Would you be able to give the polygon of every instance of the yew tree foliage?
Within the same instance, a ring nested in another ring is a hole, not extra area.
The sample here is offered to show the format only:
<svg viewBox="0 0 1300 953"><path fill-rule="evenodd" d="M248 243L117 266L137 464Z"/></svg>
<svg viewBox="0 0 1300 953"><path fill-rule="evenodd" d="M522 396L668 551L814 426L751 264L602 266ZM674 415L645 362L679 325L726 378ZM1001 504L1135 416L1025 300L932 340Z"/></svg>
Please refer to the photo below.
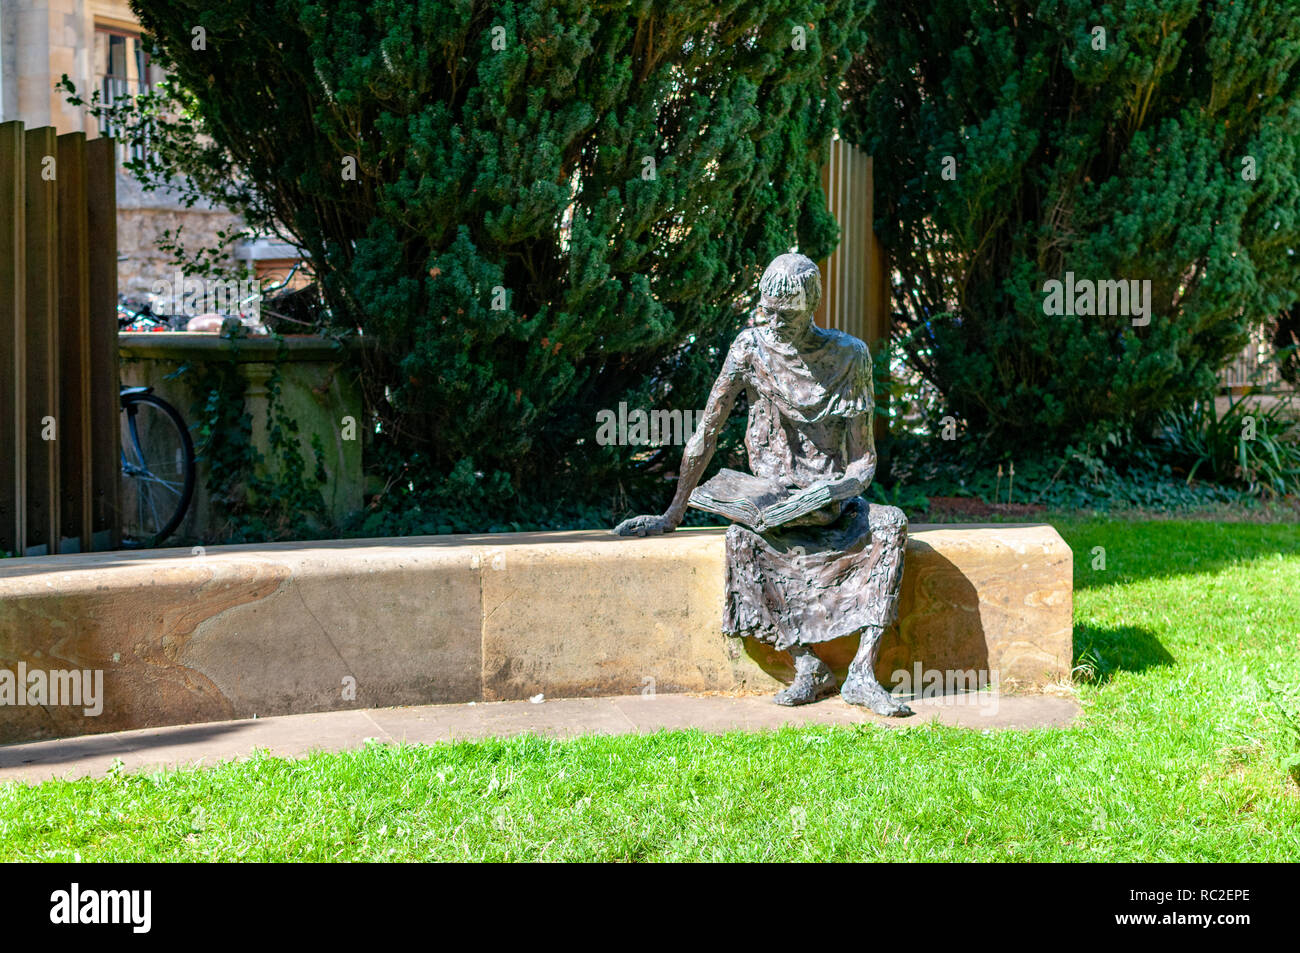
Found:
<svg viewBox="0 0 1300 953"><path fill-rule="evenodd" d="M1110 432L1149 424L1161 410L1212 389L1217 369L1242 345L1245 333L1300 297L1300 183L1297 179L1300 138L1300 29L1294 0L1119 0L1100 6L1087 0L876 0L864 24L871 39L851 68L844 134L875 156L876 224L897 271L894 299L910 362L941 391L947 408L992 449L1005 452L1092 441ZM1151 324L1135 328L1127 316L1046 316L1043 283L1071 271L1079 278L1151 280ZM945 155L955 158L955 179L943 179Z"/></svg>
<svg viewBox="0 0 1300 953"><path fill-rule="evenodd" d="M508 473L516 489L544 483L576 495L626 469L633 449L596 447L596 410L619 405L689 409L701 407L723 346L743 323L761 266L795 244L816 258L833 248L837 231L819 190L819 168L840 107L837 90L862 18L852 2L522 0L490 3L448 0L133 0L133 6L188 103L189 138L174 147L175 166L261 224L277 222L311 254L336 322L377 340L365 378L386 439L436 475L473 461L480 470Z"/></svg>

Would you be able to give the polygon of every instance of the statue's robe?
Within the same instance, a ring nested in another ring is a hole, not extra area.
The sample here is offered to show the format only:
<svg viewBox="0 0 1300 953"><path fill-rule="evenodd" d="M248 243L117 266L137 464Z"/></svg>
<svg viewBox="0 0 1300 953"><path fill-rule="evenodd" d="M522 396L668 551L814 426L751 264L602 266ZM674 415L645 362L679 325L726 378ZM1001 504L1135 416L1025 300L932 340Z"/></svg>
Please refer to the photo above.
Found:
<svg viewBox="0 0 1300 953"><path fill-rule="evenodd" d="M793 644L815 644L855 633L867 626L888 626L896 618L907 526L906 516L896 507L871 504L859 497L828 507L803 520L761 533L739 524L730 525L726 538L726 594L723 627L727 635L750 636L784 650ZM848 434L853 427L870 442L873 408L871 359L865 343L841 331L813 328L814 343L802 351L777 339L765 328L751 328L736 336L723 372L743 381L750 401L746 443L752 473L796 488L843 477L850 461Z"/></svg>

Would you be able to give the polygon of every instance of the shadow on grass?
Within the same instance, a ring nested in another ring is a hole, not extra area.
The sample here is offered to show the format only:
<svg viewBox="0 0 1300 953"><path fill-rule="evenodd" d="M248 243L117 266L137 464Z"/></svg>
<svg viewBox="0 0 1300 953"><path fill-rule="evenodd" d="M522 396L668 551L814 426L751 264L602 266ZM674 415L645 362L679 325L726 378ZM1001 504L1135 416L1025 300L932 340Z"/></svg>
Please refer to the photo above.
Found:
<svg viewBox="0 0 1300 953"><path fill-rule="evenodd" d="M1153 668L1173 665L1176 660L1150 630L1131 626L1107 627L1076 623L1074 630L1075 656L1073 662L1076 680L1105 685L1119 672L1140 672Z"/></svg>

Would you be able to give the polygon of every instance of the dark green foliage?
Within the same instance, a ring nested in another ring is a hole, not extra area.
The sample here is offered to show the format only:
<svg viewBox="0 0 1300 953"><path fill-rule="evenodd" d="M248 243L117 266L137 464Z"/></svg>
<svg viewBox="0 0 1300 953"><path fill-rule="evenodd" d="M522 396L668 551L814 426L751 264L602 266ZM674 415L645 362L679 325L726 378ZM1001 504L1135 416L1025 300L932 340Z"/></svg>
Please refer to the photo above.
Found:
<svg viewBox="0 0 1300 953"><path fill-rule="evenodd" d="M1227 459L1221 474L1197 462L1200 456L1184 451L1192 442L1205 439L1189 415L1186 429L1180 432L1171 426L1175 414L1169 415L1159 438L1149 442L1137 441L1129 431L1115 431L1092 447L1068 447L1061 451L1030 453L1003 464L1003 477L973 441L947 442L907 435L894 439L895 483L887 490L872 485L873 500L896 503L917 520L926 510L915 502L921 497L966 497L990 503L1038 504L1053 512L1076 510L1107 512L1134 510L1169 513L1207 512L1262 513L1267 505L1265 498L1276 498L1284 490L1266 487L1261 480L1238 479L1234 472L1237 443L1225 443ZM1267 471L1265 443L1249 444L1248 460L1260 465L1259 475ZM1294 520L1294 512L1283 501L1274 512L1292 514L1288 518ZM1282 459L1294 461L1297 448L1292 443ZM1010 462L1015 462L1014 481L1010 476Z"/></svg>
<svg viewBox="0 0 1300 953"><path fill-rule="evenodd" d="M1128 0L1099 6L1089 0L877 0L865 24L872 41L852 67L844 134L875 156L876 224L898 272L895 300L910 362L943 393L948 412L966 421L968 433L1001 454L1088 444L1128 427L1143 436L1165 410L1212 391L1217 369L1244 344L1246 332L1300 297L1300 182L1297 178L1300 137L1300 26L1294 3L1277 0ZM1129 316L1046 316L1043 283L1068 273L1092 280L1151 280L1151 324L1135 328ZM942 178L945 156L955 158L956 179ZM1106 49L1093 49L1096 26L1105 27Z"/></svg>
<svg viewBox="0 0 1300 953"><path fill-rule="evenodd" d="M490 516L512 521L527 498L615 499L621 478L677 455L679 448L632 463L639 448L595 446L595 411L618 406L698 409L727 344L742 324L761 266L794 244L816 258L832 249L838 232L819 189L819 168L840 108L837 89L851 49L863 43L854 0L770 3L675 0L608 3L562 0L484 3L449 0L132 0L187 111L173 120L154 109L152 176L188 173L196 190L241 210L260 228L280 227L311 255L335 328L377 338L363 379L376 419L369 459L401 461L382 478L438 503L448 474ZM806 49L792 48L796 27L806 30Z"/></svg>

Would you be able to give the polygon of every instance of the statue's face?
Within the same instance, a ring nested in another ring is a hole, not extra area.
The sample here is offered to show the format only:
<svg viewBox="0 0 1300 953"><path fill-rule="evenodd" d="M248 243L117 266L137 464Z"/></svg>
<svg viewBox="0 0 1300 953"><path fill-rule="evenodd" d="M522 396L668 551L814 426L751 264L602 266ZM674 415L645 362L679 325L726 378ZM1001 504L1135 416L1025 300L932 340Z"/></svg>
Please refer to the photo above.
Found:
<svg viewBox="0 0 1300 953"><path fill-rule="evenodd" d="M812 320L812 310L804 308L792 307L787 303L777 301L762 295L758 308L758 317L773 329L784 336L801 333L807 329Z"/></svg>

